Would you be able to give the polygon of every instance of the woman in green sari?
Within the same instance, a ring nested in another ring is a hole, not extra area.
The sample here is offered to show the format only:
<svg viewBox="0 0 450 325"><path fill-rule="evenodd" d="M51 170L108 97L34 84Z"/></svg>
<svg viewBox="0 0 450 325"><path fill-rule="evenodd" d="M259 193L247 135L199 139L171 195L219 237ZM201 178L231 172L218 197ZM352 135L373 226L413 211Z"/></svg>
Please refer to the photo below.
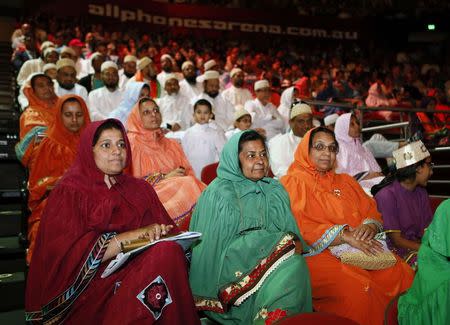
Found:
<svg viewBox="0 0 450 325"><path fill-rule="evenodd" d="M295 221L291 213L288 195L277 180L265 177L269 167L264 138L254 131L244 131L234 135L225 146L222 152L216 178L200 196L191 221L190 230L203 233L202 240L193 248L190 275L190 282L198 309L204 311L209 318L219 323L251 324L256 323L264 324L293 314L312 311L310 280L306 263L301 253L309 249L301 237Z"/></svg>
<svg viewBox="0 0 450 325"><path fill-rule="evenodd" d="M405 295L401 296L398 303L398 320L401 325L437 325L450 324L450 199L446 199L438 208L431 223L423 236L422 243L418 253L418 269L412 286Z"/></svg>

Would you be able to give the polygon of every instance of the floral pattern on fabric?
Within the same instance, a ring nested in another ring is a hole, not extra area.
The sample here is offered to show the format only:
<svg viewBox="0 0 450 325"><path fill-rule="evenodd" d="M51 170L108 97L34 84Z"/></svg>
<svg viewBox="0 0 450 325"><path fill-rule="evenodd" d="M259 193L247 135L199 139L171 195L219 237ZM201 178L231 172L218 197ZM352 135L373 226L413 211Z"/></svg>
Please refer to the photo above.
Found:
<svg viewBox="0 0 450 325"><path fill-rule="evenodd" d="M254 324L263 325L270 325L274 324L283 318L287 316L287 312L284 310L278 308L273 311L268 311L267 308L262 308L257 315L254 320L255 320Z"/></svg>
<svg viewBox="0 0 450 325"><path fill-rule="evenodd" d="M162 277L158 276L145 288L137 295L137 299L145 306L149 309L155 319L158 320L162 313L162 310L168 305L172 303L172 299L166 284Z"/></svg>

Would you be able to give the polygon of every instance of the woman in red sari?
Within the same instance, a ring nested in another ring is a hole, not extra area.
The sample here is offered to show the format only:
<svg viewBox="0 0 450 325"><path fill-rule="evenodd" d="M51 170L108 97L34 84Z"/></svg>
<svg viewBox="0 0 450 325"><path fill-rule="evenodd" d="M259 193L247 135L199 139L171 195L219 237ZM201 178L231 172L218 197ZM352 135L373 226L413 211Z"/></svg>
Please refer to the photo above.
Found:
<svg viewBox="0 0 450 325"><path fill-rule="evenodd" d="M28 204L31 214L28 220L28 235L29 247L27 253L27 263L30 263L33 250L42 212L47 202L48 195L50 191L65 172L71 165L75 158L81 132L90 122L89 113L86 105L84 101L81 97L74 95L65 95L59 99L56 105L56 115L55 122L48 128L47 135L37 147L29 164L29 174L28 183L29 197Z"/></svg>
<svg viewBox="0 0 450 325"><path fill-rule="evenodd" d="M107 278L100 277L110 259L121 251L121 242L145 237L152 241L163 235L178 232L153 190L145 181L134 178L121 172L130 164L131 150L124 128L118 120L109 119L90 124L81 135L79 149L74 163L59 182L49 197L47 206L43 214L27 281L26 298L26 320L31 323L61 324L151 324L157 321L162 324L199 324L188 282L185 257L182 249L178 244L171 242L160 243L144 251Z"/></svg>

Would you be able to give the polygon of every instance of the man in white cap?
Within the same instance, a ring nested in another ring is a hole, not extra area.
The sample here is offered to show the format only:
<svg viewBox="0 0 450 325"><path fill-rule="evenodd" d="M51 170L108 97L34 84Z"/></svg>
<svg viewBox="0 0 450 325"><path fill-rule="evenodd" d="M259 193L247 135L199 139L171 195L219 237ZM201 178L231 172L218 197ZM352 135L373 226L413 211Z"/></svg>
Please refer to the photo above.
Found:
<svg viewBox="0 0 450 325"><path fill-rule="evenodd" d="M137 63L138 59L133 55L126 55L123 62L123 68L119 70L119 88L124 89L125 89L126 85L131 78L136 74L137 68Z"/></svg>
<svg viewBox="0 0 450 325"><path fill-rule="evenodd" d="M239 68L235 68L230 71L231 82L232 86L223 91L223 96L234 105L235 108L238 105L245 105L246 102L253 99L253 97L249 90L243 87L244 83L244 72Z"/></svg>
<svg viewBox="0 0 450 325"><path fill-rule="evenodd" d="M197 81L196 70L193 61L185 61L181 67L184 79L179 82L180 88L180 92L191 100L198 96L203 92L203 88L202 83Z"/></svg>
<svg viewBox="0 0 450 325"><path fill-rule="evenodd" d="M158 82L157 77L156 70L155 66L153 62L150 58L146 56L137 61L137 72L135 76L131 78L129 82L138 81L147 83L150 87L150 97L157 98L161 97L163 90L160 83Z"/></svg>
<svg viewBox="0 0 450 325"><path fill-rule="evenodd" d="M244 108L252 114L253 127L257 128L261 128L265 130L267 139L269 140L276 135L284 132L286 126L280 113L278 112L276 107L270 102L271 94L270 85L267 80L260 80L255 83L254 88L256 96L255 100L247 101Z"/></svg>
<svg viewBox="0 0 450 325"><path fill-rule="evenodd" d="M218 62L213 59L210 59L204 63L204 71L217 71L219 74L220 85L220 89L224 89L226 84L228 83L229 77L228 73L221 73L221 70Z"/></svg>
<svg viewBox="0 0 450 325"><path fill-rule="evenodd" d="M290 112L290 118L289 123L290 127L290 131L284 134L280 134L272 138L268 143L270 163L273 174L278 178L282 177L286 174L289 167L294 160L294 154L296 149L306 132L313 127L313 115L311 107L308 105L303 103L299 103L294 105Z"/></svg>
<svg viewBox="0 0 450 325"><path fill-rule="evenodd" d="M84 59L80 60L73 48L66 46L64 46L61 51L60 54L60 58L63 59L67 59L65 58L71 59L73 60L75 64L75 68L77 72L77 79L80 79L87 75L89 70L85 63Z"/></svg>
<svg viewBox="0 0 450 325"><path fill-rule="evenodd" d="M324 123L325 127L331 130L332 131L334 131L335 124L339 116L337 113L332 113L334 114L328 115L324 118Z"/></svg>
<svg viewBox="0 0 450 325"><path fill-rule="evenodd" d="M213 125L217 125L224 132L231 128L233 124L234 118L233 114L235 110L233 106L229 101L225 99L220 91L219 73L213 70L211 71L206 71L200 78L203 82L204 92L195 98L191 103L192 104L201 99L206 99L211 103L213 107L214 121Z"/></svg>
<svg viewBox="0 0 450 325"><path fill-rule="evenodd" d="M166 94L162 98L157 99L157 103L160 108L160 110L162 117L162 127L170 130L174 132L185 130L190 127L192 116L191 104L189 99L181 94L177 75L173 73L165 75L165 84L164 89Z"/></svg>
<svg viewBox="0 0 450 325"><path fill-rule="evenodd" d="M102 64L106 61L106 56L98 52L94 52L90 58L90 61L92 65L94 73L88 75L80 79L78 83L86 88L89 94L93 90L100 88L104 86L103 82L101 78L101 68Z"/></svg>
<svg viewBox="0 0 450 325"><path fill-rule="evenodd" d="M157 79L160 85L164 86L167 75L171 74L173 71L173 59L169 54L166 54L162 55L160 60L161 66L162 71L157 75Z"/></svg>
<svg viewBox="0 0 450 325"><path fill-rule="evenodd" d="M41 57L25 61L21 67L19 72L17 76L17 82L20 86L25 82L30 75L34 73L41 72L44 65L48 63L55 63L58 61L59 55L55 48L48 45L54 43L48 42L49 43L43 42L41 49Z"/></svg>
<svg viewBox="0 0 450 325"><path fill-rule="evenodd" d="M86 88L76 83L77 82L75 64L73 60L67 58L61 59L56 63L57 69L57 76L55 86L55 91L56 95L60 97L69 94L74 94L79 96L87 101L88 97L88 93Z"/></svg>
<svg viewBox="0 0 450 325"><path fill-rule="evenodd" d="M121 89L118 86L119 78L117 65L111 61L105 61L101 67L101 77L104 84L104 87L94 90L89 94L89 105L88 105L90 113L91 121L96 121L108 118L109 114L116 109L121 101L123 93Z"/></svg>

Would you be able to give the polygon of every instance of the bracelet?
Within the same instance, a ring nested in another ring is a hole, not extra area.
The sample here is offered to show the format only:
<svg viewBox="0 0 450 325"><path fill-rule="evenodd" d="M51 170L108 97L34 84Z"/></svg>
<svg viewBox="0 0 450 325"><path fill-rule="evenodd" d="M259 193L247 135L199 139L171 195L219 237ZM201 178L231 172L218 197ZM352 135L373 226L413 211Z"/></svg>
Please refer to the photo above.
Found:
<svg viewBox="0 0 450 325"><path fill-rule="evenodd" d="M117 240L116 235L113 236L113 237L118 247L120 252L123 252L122 246L120 242Z"/></svg>
<svg viewBox="0 0 450 325"><path fill-rule="evenodd" d="M343 241L344 231L348 229L349 228L345 227L339 232L338 236L341 240L342 241Z"/></svg>

